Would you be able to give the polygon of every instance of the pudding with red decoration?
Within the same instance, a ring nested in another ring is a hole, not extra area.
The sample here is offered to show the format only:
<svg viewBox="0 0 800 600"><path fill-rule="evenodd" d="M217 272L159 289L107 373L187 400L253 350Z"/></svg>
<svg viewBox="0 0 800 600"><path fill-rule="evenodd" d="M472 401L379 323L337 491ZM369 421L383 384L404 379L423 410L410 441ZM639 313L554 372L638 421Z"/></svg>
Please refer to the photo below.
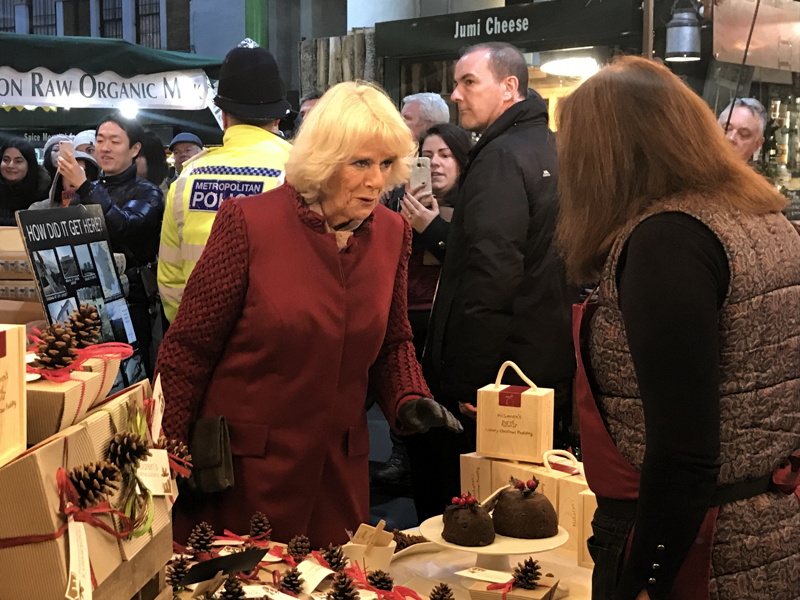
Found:
<svg viewBox="0 0 800 600"><path fill-rule="evenodd" d="M541 492L537 491L538 482L535 478L524 482L512 478L510 489L506 489L502 491L496 501L492 515L493 525L497 534L514 538L537 539L552 537L558 535L558 518L555 510L551 503Z"/></svg>
<svg viewBox="0 0 800 600"><path fill-rule="evenodd" d="M495 540L495 533L492 519L484 507L471 495L465 493L460 497L453 497L451 505L447 507L443 515L443 525L442 538L447 541L456 545L472 547L489 545Z"/></svg>

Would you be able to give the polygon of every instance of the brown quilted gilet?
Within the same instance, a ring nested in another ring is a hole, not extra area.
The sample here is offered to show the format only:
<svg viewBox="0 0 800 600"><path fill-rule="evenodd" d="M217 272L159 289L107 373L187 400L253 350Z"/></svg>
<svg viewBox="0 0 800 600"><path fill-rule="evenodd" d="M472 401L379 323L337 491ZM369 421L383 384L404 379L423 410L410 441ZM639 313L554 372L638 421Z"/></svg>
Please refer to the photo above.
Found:
<svg viewBox="0 0 800 600"><path fill-rule="evenodd" d="M672 198L654 207L627 225L616 239L601 275L599 305L592 322L589 351L598 394L597 401L609 432L621 454L639 471L646 445L642 405L619 306L615 275L620 254L634 228L648 217L661 212L684 212L704 223L722 242L730 267L730 286L719 316L720 357L721 469L717 482L721 485L763 476L772 472L786 456L800 449L800 236L782 214L753 215L715 210L696 197ZM800 598L800 505L796 496L769 493L721 507L715 536L711 600ZM742 551L750 545L758 548L757 552Z"/></svg>

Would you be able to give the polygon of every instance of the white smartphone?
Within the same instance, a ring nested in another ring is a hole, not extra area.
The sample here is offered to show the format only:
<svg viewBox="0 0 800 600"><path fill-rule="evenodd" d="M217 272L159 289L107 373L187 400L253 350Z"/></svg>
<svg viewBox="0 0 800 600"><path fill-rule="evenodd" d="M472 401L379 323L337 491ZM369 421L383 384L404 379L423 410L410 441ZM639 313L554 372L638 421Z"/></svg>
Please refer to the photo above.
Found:
<svg viewBox="0 0 800 600"><path fill-rule="evenodd" d="M59 155L67 156L71 157L74 156L74 146L72 141L59 141Z"/></svg>
<svg viewBox="0 0 800 600"><path fill-rule="evenodd" d="M426 192L430 193L432 191L431 186L431 175L430 158L426 157L418 157L413 160L410 174L409 191L414 189L421 185L425 185L421 193Z"/></svg>

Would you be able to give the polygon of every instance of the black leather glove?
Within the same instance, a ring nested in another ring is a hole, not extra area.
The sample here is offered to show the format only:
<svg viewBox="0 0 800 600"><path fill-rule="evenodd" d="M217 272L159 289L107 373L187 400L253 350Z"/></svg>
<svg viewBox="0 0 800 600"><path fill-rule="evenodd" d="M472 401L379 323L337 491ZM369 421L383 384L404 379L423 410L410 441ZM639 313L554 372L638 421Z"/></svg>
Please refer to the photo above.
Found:
<svg viewBox="0 0 800 600"><path fill-rule="evenodd" d="M420 397L420 398L408 401L399 410L398 419L402 427L415 433L424 433L434 427L444 427L452 432L459 433L463 432L463 427L457 418L443 406L434 400L429 398Z"/></svg>

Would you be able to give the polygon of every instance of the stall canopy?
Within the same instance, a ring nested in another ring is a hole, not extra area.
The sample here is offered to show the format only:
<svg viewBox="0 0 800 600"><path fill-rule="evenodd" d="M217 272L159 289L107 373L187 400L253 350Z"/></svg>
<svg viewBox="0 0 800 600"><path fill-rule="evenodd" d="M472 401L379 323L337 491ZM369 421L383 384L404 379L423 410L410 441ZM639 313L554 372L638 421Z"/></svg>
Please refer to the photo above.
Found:
<svg viewBox="0 0 800 600"><path fill-rule="evenodd" d="M206 127L215 121L208 110L214 95L211 80L217 77L222 62L220 58L148 48L117 39L71 36L61 37L0 33L0 129L30 132L35 129L52 132L84 127L94 119L89 115L81 115L82 124L72 127L71 122L86 109L107 109L122 108L127 103L145 112L141 117L151 117L158 121L185 121L184 126L191 128L191 123L199 121ZM44 107L55 110L16 111L10 107ZM72 116L65 109L75 109Z"/></svg>

